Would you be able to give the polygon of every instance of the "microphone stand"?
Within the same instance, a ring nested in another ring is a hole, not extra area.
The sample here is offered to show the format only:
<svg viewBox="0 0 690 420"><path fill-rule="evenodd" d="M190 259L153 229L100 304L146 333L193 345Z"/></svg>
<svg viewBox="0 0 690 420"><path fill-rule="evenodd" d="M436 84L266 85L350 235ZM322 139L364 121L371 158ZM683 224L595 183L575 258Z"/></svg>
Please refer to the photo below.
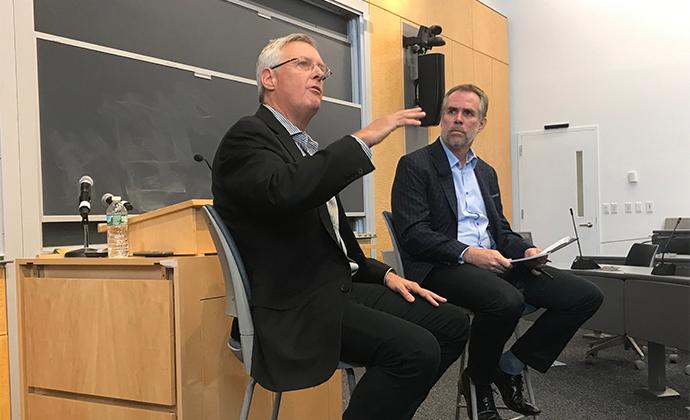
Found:
<svg viewBox="0 0 690 420"><path fill-rule="evenodd" d="M679 217L671 233L668 238L663 250L661 260L656 264L651 272L652 275L668 276L675 275L676 271L676 264L672 263L664 263L665 254L668 249L670 243L682 219L683 218Z"/></svg>
<svg viewBox="0 0 690 420"><path fill-rule="evenodd" d="M65 257L107 257L107 250L101 250L89 247L89 240L88 223L89 223L88 214L82 214L82 222L84 240L84 244L83 248L76 249L69 251L65 253Z"/></svg>
<svg viewBox="0 0 690 420"><path fill-rule="evenodd" d="M589 270L590 269L599 269L601 268L596 262L593 258L584 258L582 254L580 242L578 233L575 222L572 208L569 208L577 243L579 255L576 257L571 266L571 269Z"/></svg>

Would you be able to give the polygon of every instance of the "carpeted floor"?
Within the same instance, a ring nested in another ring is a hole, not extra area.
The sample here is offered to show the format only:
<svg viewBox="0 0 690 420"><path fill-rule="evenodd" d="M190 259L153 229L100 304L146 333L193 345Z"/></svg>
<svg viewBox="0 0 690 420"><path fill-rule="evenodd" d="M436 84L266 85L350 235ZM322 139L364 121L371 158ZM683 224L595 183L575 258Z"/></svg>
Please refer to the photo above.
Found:
<svg viewBox="0 0 690 420"><path fill-rule="evenodd" d="M668 363L666 369L667 385L680 393L680 397L665 399L653 399L634 392L646 384L648 371L635 369L634 362L637 356L630 350L626 350L621 346L600 351L593 364L585 363L584 355L591 340L582 336L589 331L581 330L574 338L558 359L567 366L552 367L545 376L532 370L532 379L538 405L543 411L539 420L690 420L690 411L685 407L690 406L690 377L684 372L690 361L687 353L679 354L678 363ZM415 416L414 420L437 420L454 419L459 364L455 363L436 385ZM515 413L502 410L501 415L506 420L513 417ZM462 409L460 419L467 419L467 411ZM523 330L529 327L529 321L522 321ZM500 403L500 396L496 394L496 400Z"/></svg>

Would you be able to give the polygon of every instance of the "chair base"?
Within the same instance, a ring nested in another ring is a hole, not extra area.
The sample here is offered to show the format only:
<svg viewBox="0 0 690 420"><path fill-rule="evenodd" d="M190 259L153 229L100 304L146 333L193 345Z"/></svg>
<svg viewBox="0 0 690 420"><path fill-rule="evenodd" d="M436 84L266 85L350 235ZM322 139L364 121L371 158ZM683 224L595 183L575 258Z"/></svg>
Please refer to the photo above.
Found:
<svg viewBox="0 0 690 420"><path fill-rule="evenodd" d="M649 397L660 398L676 398L681 395L675 390L669 387L665 387L665 389L658 391L652 390L648 387L645 387L635 390L635 394L641 395Z"/></svg>
<svg viewBox="0 0 690 420"><path fill-rule="evenodd" d="M634 350L642 360L645 356L645 354L634 338L626 335L620 336L606 337L590 344L590 349L586 353L586 357L594 357L601 350L622 344Z"/></svg>

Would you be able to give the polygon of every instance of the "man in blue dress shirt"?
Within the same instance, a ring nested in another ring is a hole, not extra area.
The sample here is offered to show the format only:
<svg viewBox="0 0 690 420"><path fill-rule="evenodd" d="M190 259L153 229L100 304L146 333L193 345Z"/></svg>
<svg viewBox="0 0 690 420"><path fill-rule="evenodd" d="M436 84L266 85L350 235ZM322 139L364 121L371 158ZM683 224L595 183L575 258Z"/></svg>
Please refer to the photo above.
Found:
<svg viewBox="0 0 690 420"><path fill-rule="evenodd" d="M401 245L402 259L406 276L447 298L449 302L472 310L475 314L472 326L468 367L463 376L463 391L468 391L470 379L476 384L479 420L496 420L501 418L496 410L490 386L492 382L496 384L506 405L513 410L526 415L538 414L540 410L525 400L522 394L522 370L526 364L541 372L546 372L579 327L597 311L603 299L598 287L579 277L545 266L545 258L535 260L530 264L512 264L510 259L533 256L542 251L513 231L503 213L496 171L471 150L476 135L487 125L488 97L479 87L472 85L458 85L448 91L443 100L440 138L432 144L405 156L399 161L392 193L393 220ZM530 329L505 353L503 348L523 313L525 304L547 309Z"/></svg>

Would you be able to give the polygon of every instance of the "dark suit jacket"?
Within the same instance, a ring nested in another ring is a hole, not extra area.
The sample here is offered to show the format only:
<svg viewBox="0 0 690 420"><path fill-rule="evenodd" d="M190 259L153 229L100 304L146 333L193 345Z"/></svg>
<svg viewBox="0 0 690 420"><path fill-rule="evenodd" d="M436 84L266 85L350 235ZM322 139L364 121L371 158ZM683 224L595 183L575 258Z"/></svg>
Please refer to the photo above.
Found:
<svg viewBox="0 0 690 420"><path fill-rule="evenodd" d="M457 265L460 253L469 245L457 241L457 202L452 174L448 160L439 139L432 144L402 157L398 164L392 191L392 210L394 224L402 250L401 255L406 277L421 283L433 268L440 265ZM497 250L509 258L522 257L525 250L533 245L511 230L510 226L503 213L497 176L495 170L480 158L475 168L475 173L486 209L489 222L488 230L495 242Z"/></svg>
<svg viewBox="0 0 690 420"><path fill-rule="evenodd" d="M330 378L339 360L342 310L352 281L381 283L389 267L375 260L365 258L356 240L339 202L340 234L347 247L349 256L359 264L359 272L352 278L348 260L336 242L333 228L325 203L351 182L374 169L371 162L354 138L346 136L310 157L304 157L285 129L265 107L261 106L255 115L240 119L223 138L214 158L212 188L215 206L235 238L252 286L250 300L255 330L252 374L262 386L271 390L292 390L316 385Z"/></svg>

